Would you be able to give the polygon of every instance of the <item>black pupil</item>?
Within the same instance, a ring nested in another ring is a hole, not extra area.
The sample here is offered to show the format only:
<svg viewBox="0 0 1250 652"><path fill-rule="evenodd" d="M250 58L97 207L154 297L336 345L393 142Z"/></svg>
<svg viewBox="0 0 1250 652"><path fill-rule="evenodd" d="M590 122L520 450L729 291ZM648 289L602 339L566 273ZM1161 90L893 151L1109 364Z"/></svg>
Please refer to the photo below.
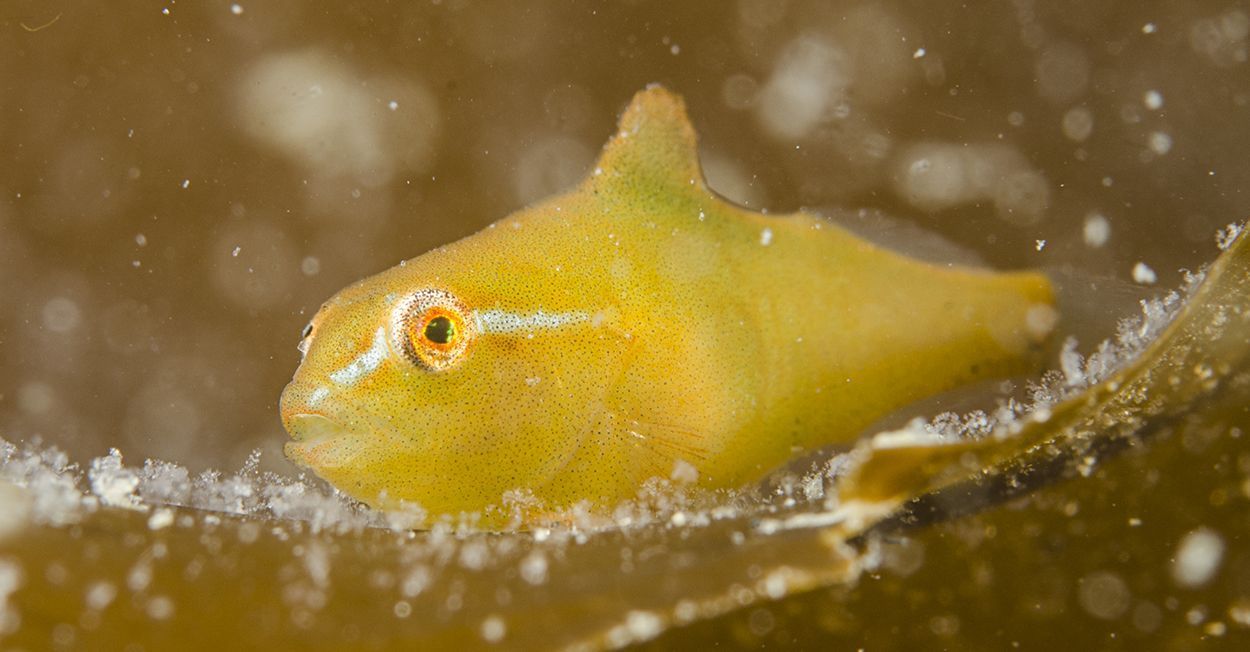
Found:
<svg viewBox="0 0 1250 652"><path fill-rule="evenodd" d="M437 316L429 321L426 325L424 332L424 336L431 342L439 344L446 344L450 342L454 335L454 327L450 319L444 316Z"/></svg>

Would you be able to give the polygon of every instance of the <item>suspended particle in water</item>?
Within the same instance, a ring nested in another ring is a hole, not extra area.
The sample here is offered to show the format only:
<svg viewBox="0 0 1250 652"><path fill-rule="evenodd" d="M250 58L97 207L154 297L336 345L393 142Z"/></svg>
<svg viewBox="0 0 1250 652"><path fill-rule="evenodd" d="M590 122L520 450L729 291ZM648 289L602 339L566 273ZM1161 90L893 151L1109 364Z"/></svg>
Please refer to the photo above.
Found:
<svg viewBox="0 0 1250 652"><path fill-rule="evenodd" d="M1093 115L1087 107L1074 107L1066 112L1062 119L1062 130L1065 136L1075 142L1083 142L1091 135L1093 126Z"/></svg>
<svg viewBox="0 0 1250 652"><path fill-rule="evenodd" d="M1157 280L1157 275L1154 270L1143 262L1137 262L1132 271L1132 276L1134 281L1140 284L1147 285L1154 284Z"/></svg>
<svg viewBox="0 0 1250 652"><path fill-rule="evenodd" d="M491 615L482 622L480 629L480 633L483 639L489 643L496 643L502 640L506 634L506 624L500 616L496 615Z"/></svg>
<svg viewBox="0 0 1250 652"><path fill-rule="evenodd" d="M77 328L81 321L81 311L75 301L65 297L54 297L45 304L42 310L42 321L45 328L55 333L67 333Z"/></svg>
<svg viewBox="0 0 1250 652"><path fill-rule="evenodd" d="M1107 571L1096 571L1081 578L1079 582L1078 601L1084 610L1092 616L1106 620L1111 620L1122 616L1130 605L1132 595L1124 580L1114 573Z"/></svg>
<svg viewBox="0 0 1250 652"><path fill-rule="evenodd" d="M320 270L320 262L318 258L313 256L306 256L301 262L301 272L307 276L314 276L318 274Z"/></svg>
<svg viewBox="0 0 1250 652"><path fill-rule="evenodd" d="M1187 534L1180 542L1171 569L1173 579L1178 585L1187 588L1199 588L1212 579L1221 562L1225 549L1225 543L1219 534L1207 527L1201 527Z"/></svg>
<svg viewBox="0 0 1250 652"><path fill-rule="evenodd" d="M1083 236L1085 244L1090 247L1095 248L1102 247L1108 241L1110 234L1110 224L1106 217L1097 212L1086 215L1083 230Z"/></svg>
<svg viewBox="0 0 1250 652"><path fill-rule="evenodd" d="M1157 155L1162 156L1168 153L1172 147L1173 142L1171 136L1164 132L1155 131L1150 134L1148 140L1150 149Z"/></svg>

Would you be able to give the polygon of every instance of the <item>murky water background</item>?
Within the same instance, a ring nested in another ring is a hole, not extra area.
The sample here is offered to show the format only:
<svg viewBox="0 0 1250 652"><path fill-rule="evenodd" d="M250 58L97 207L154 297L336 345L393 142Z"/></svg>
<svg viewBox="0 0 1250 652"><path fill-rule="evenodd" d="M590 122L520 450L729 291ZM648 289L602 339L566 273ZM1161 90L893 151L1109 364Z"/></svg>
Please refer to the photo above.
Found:
<svg viewBox="0 0 1250 652"><path fill-rule="evenodd" d="M1045 267L1064 284L1063 330L1089 342L1108 335L1146 289L1175 287L1181 273L1214 258L1212 235L1222 224L1246 218L1250 183L1250 4L1235 1L934 3L930 2L741 2L365 3L231 2L90 6L72 2L6 2L0 10L0 435L13 442L42 438L83 463L118 446L131 461L158 456L198 470L239 467L259 447L261 470L292 471L281 457L276 397L296 365L298 333L320 302L351 281L476 230L529 202L567 187L583 176L629 96L649 82L661 82L686 97L713 187L732 199L776 212L803 207L879 209L940 235L997 267ZM1136 534L1095 528L1088 519L1029 522L1039 541L1054 529L1086 528L1046 562L1082 568L1035 600L1047 623L1094 617L1148 633L1192 603L1132 599L1143 559L1169 559L1178 543L1170 538L1139 559L1105 543ZM989 622L959 625L958 602L989 603L1016 589L975 579L998 558L960 542L950 557L967 560L968 584L939 595L928 589L952 577L869 582L884 603L935 604L918 627L927 635L997 645ZM746 611L736 626L690 634L748 641L781 633ZM1226 486L1222 505L1239 506L1244 521L1245 487ZM1183 482L1152 510L1187 504ZM957 525L925 534L940 548L962 529ZM817 599L809 606L812 624L832 615ZM1201 526L1221 528L1216 518L1191 522L1172 539ZM1024 527L1003 514L999 534ZM1123 607L1099 613L1107 595ZM1086 566L1100 554L1115 567ZM917 561L920 577L939 570ZM1224 614L1238 598L1216 600ZM1220 544L1242 551L1229 533Z"/></svg>

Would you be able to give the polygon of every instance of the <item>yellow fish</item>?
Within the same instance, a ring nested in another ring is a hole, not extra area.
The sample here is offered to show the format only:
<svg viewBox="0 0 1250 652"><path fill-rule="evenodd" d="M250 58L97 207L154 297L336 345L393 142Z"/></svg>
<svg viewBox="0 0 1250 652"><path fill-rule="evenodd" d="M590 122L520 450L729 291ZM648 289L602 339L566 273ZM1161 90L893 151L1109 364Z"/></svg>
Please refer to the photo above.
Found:
<svg viewBox="0 0 1250 652"><path fill-rule="evenodd" d="M285 454L359 501L385 510L417 502L431 517L481 512L486 527L503 525L502 496L517 489L536 506L526 519L579 504L601 514L636 493L645 480L678 472L708 488L731 487L757 480L799 451L853 440L868 423L907 403L970 381L1025 372L1053 317L1051 285L1041 274L991 272L922 263L872 245L812 214L765 216L729 204L706 187L697 159L696 137L680 98L655 85L635 95L591 175L578 188L502 219L477 234L425 254L346 288L323 305L304 333L302 362L280 399L283 424L293 438Z"/></svg>

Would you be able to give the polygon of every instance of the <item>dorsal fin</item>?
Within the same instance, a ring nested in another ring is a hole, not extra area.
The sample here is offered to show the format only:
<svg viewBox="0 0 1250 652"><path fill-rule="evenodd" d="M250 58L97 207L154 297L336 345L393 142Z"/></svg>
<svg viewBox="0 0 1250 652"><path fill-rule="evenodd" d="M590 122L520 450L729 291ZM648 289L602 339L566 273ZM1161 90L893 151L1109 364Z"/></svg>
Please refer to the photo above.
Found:
<svg viewBox="0 0 1250 652"><path fill-rule="evenodd" d="M607 143L598 161L596 175L611 180L623 180L642 187L666 186L704 189L704 181L697 155L697 136L688 118L683 100L658 84L652 84L635 95L619 120L617 131Z"/></svg>

